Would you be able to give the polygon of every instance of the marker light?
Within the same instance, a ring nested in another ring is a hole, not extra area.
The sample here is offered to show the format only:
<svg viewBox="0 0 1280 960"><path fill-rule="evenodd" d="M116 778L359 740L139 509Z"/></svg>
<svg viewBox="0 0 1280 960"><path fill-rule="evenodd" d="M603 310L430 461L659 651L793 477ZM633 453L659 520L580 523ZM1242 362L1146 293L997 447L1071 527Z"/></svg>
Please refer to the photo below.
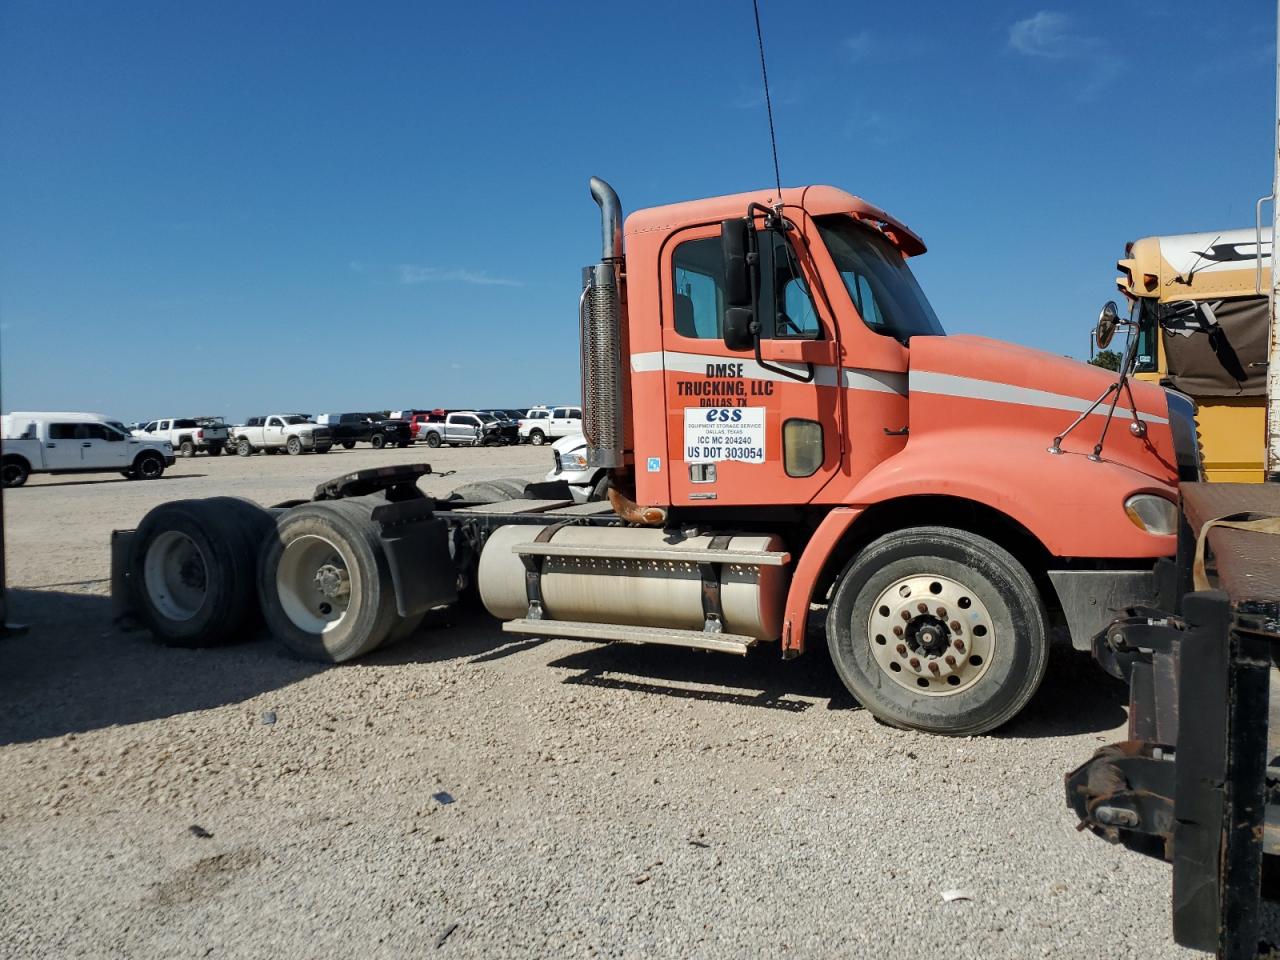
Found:
<svg viewBox="0 0 1280 960"><path fill-rule="evenodd" d="M1165 498L1150 494L1137 494L1127 499L1124 504L1125 513L1133 524L1146 532L1157 535L1173 535L1177 529L1178 510L1175 504Z"/></svg>

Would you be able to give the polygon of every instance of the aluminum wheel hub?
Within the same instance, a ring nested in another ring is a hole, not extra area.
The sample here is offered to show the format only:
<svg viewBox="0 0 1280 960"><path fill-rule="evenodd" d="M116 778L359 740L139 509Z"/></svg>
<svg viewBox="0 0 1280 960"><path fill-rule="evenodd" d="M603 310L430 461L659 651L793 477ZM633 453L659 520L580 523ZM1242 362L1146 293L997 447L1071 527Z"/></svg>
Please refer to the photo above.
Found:
<svg viewBox="0 0 1280 960"><path fill-rule="evenodd" d="M359 606L356 596L359 588L358 577L340 548L322 536L308 534L289 541L282 551L276 573L276 586L282 610L296 626L309 633L322 634L335 629L351 611Z"/></svg>
<svg viewBox="0 0 1280 960"><path fill-rule="evenodd" d="M959 693L976 683L987 671L995 645L994 625L989 613L977 595L962 584L947 577L925 573L899 579L882 591L873 605L867 622L867 635L874 658L880 669L898 684L920 695L943 696Z"/></svg>

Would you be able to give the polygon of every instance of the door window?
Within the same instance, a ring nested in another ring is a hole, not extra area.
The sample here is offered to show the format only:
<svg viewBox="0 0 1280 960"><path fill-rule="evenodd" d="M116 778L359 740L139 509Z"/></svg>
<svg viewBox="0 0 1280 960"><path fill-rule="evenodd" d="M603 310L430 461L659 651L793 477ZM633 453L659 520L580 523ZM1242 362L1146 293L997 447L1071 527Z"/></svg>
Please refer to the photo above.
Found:
<svg viewBox="0 0 1280 960"><path fill-rule="evenodd" d="M81 425L73 423L54 423L49 425L49 438L52 440L72 440L77 438L77 428Z"/></svg>
<svg viewBox="0 0 1280 960"><path fill-rule="evenodd" d="M283 427L283 422L277 417L272 417L267 420L266 427Z"/></svg>
<svg viewBox="0 0 1280 960"><path fill-rule="evenodd" d="M722 337L724 302L724 266L720 237L713 237L684 242L676 248L673 261L674 283L674 329L680 336L698 339L718 339Z"/></svg>
<svg viewBox="0 0 1280 960"><path fill-rule="evenodd" d="M568 417L571 419L582 419L582 413L580 408L570 408L568 412Z"/></svg>
<svg viewBox="0 0 1280 960"><path fill-rule="evenodd" d="M556 408L553 413L553 417L557 419L563 419L568 417L568 413L567 408Z"/></svg>
<svg viewBox="0 0 1280 960"><path fill-rule="evenodd" d="M157 425L154 421L149 423L143 428L144 432L153 433L156 429Z"/></svg>

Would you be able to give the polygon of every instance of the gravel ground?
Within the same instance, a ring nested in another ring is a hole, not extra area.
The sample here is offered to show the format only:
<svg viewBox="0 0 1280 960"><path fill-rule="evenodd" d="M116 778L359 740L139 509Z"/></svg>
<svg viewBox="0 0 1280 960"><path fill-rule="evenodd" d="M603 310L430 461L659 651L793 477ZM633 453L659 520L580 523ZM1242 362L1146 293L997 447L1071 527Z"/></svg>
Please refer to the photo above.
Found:
<svg viewBox="0 0 1280 960"><path fill-rule="evenodd" d="M232 494L268 503L305 495L318 482L345 470L426 459L457 474L423 484L431 493L493 475L540 478L551 458L547 449L338 451L322 456L183 460L159 482L44 476L5 496L12 616L31 625L29 636L6 641L0 695L0 955L16 957L704 956L1197 958L1170 941L1168 867L1078 833L1062 799L1062 774L1123 733L1125 690L1069 649L1055 648L1046 685L1022 716L997 736L956 741L897 731L878 724L844 692L816 638L816 652L790 664L763 650L744 659L668 648L512 639L479 614L437 618L410 640L351 665L330 669L292 659L265 636L216 651L167 650L109 625L107 537L165 499ZM943 902L950 889L965 889L972 899Z"/></svg>

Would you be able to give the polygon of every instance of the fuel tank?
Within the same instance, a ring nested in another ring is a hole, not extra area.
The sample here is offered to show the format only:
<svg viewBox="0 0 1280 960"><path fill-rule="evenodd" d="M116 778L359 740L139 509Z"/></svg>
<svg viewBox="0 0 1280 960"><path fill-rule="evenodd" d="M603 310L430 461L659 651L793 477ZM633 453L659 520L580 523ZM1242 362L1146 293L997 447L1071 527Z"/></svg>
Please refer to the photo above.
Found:
<svg viewBox="0 0 1280 960"><path fill-rule="evenodd" d="M546 545L550 552L543 562L540 586L546 619L698 630L705 625L701 563L714 554L712 535L682 537L659 529L573 526L556 530ZM777 536L735 535L717 547L730 558L719 564L724 631L767 641L779 638L790 575L783 544ZM478 581L485 609L501 620L525 618L529 605L524 562L512 547L533 543L544 527L510 524L496 529L489 537L479 560ZM744 555L769 556L771 562L761 562ZM557 547L573 552L573 556L556 556Z"/></svg>

